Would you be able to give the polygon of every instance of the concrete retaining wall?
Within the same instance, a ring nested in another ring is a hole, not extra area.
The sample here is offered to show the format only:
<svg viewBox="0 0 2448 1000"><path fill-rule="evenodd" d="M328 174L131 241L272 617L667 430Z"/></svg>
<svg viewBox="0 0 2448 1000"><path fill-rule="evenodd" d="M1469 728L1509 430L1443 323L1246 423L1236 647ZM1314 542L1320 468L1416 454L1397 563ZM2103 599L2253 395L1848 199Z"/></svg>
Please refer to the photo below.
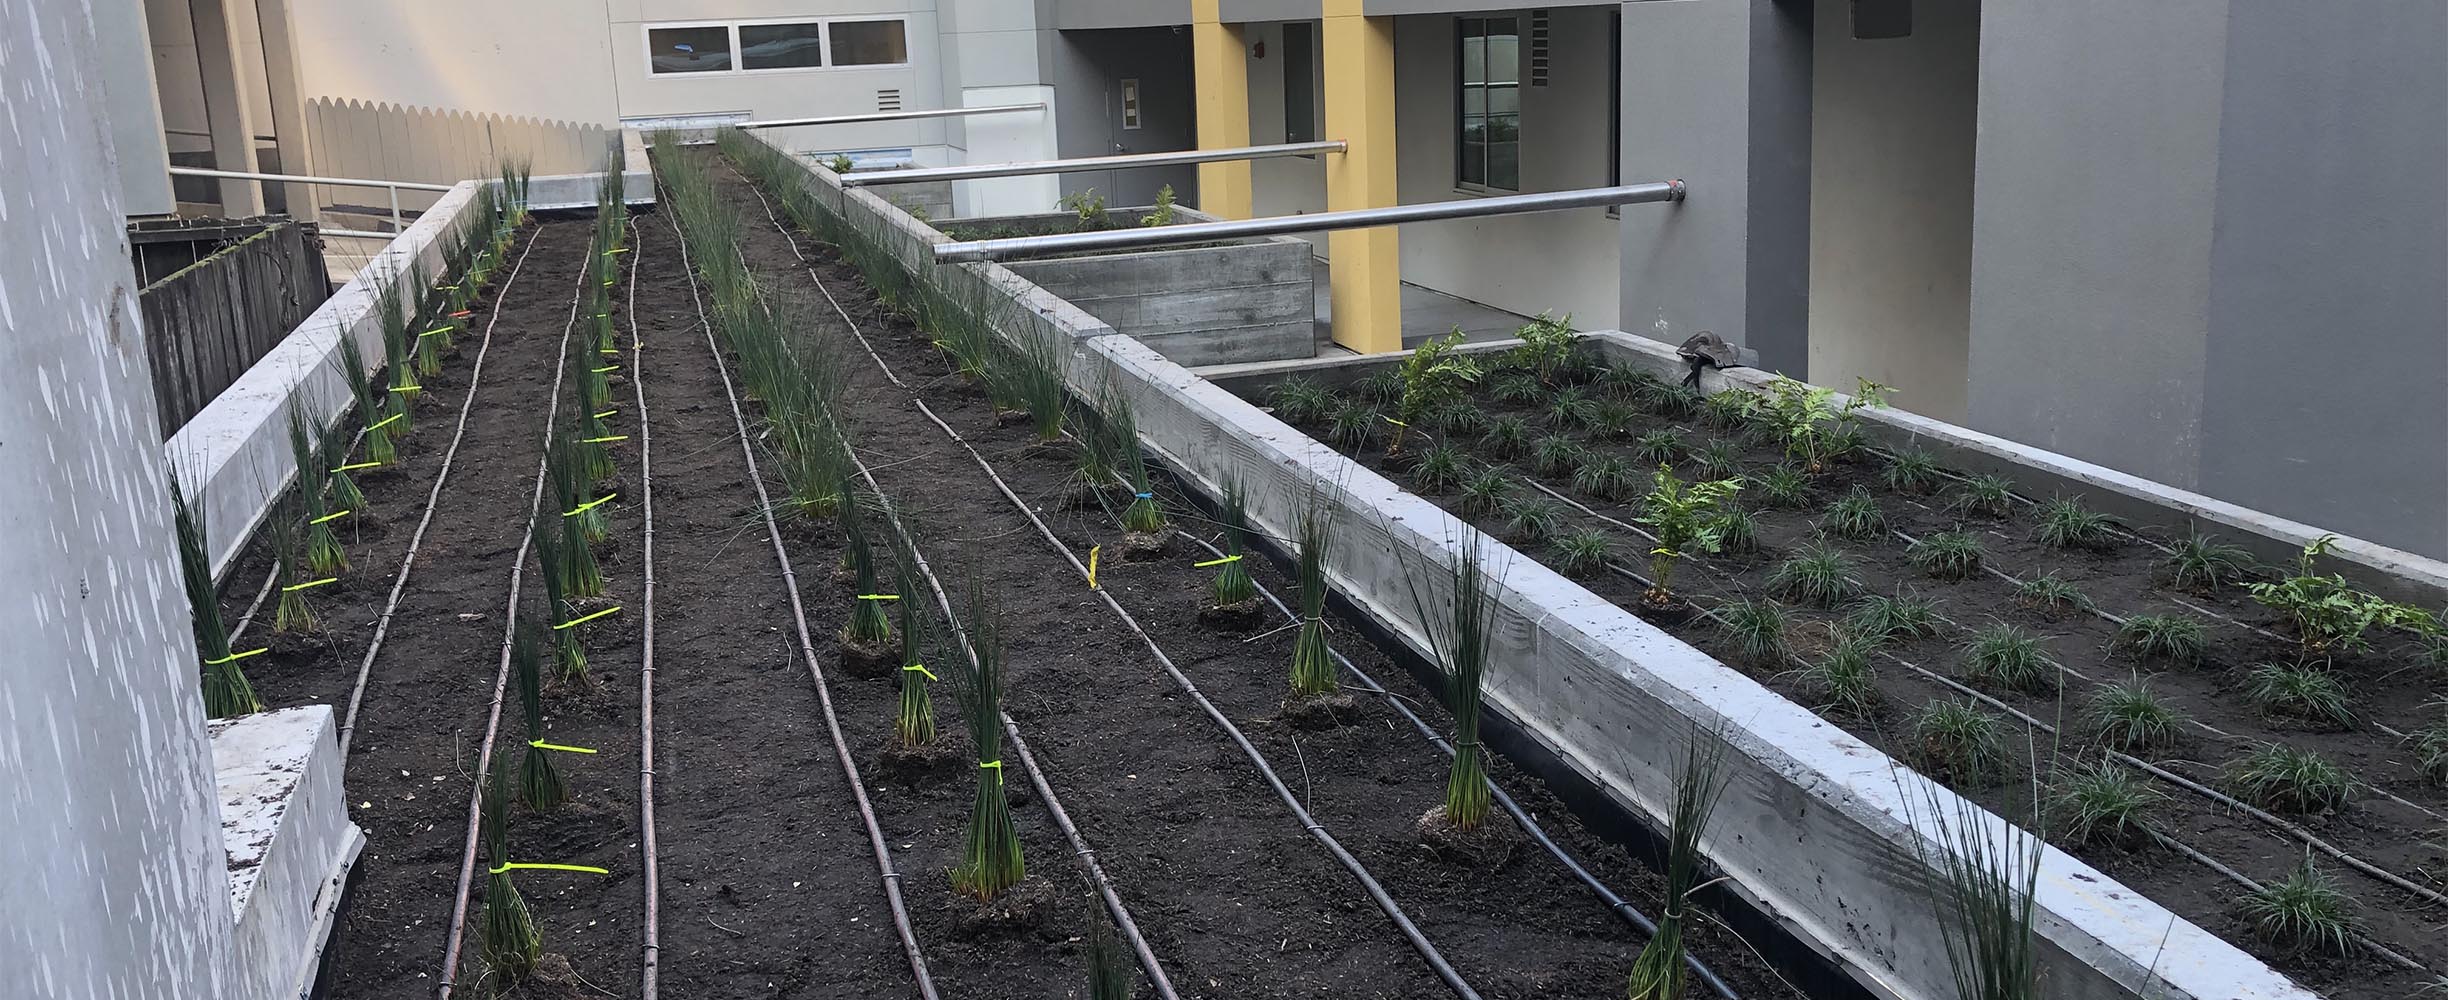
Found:
<svg viewBox="0 0 2448 1000"><path fill-rule="evenodd" d="M329 705L309 705L209 723L225 851L229 861L229 900L235 914L235 947L240 984L231 997L290 1000L310 994L349 873L365 843L364 833L349 819L333 710Z"/></svg>
<svg viewBox="0 0 2448 1000"><path fill-rule="evenodd" d="M601 170L583 173L530 177L529 204L530 210L594 209L604 174ZM633 206L654 204L656 196L646 143L638 129L624 129L620 134L623 159L623 203Z"/></svg>
<svg viewBox="0 0 2448 1000"><path fill-rule="evenodd" d="M1971 814L1994 841L2010 827L1804 709L1492 538L1482 553L1501 607L1487 702L1552 755L1634 814L1662 826L1684 735L1697 730L1725 743L1729 787L1705 850L1729 875L1735 892L1809 942L1877 995L1933 1000L1954 994L1938 918L1926 892L1928 861L1946 849L1934 815ZM1412 606L1414 584L1433 607L1447 599L1438 571L1458 549L1463 523L1154 351L1060 305L998 264L942 267L919 261L912 273L948 286L971 283L1011 289L1017 321L1001 328L1010 337L1067 337L1066 377L1084 397L1111 385L1131 394L1145 443L1195 485L1212 493L1236 477L1250 490L1249 514L1262 531L1288 535L1302 497L1322 490L1341 518L1326 574L1354 605L1418 651L1428 648ZM2059 851L2043 852L2038 903L2043 972L2053 998L2128 997L2310 1000L2312 995L2253 958ZM901 252L924 247L931 231L833 190L828 204L845 207ZM819 166L809 179L823 193L832 180Z"/></svg>
<svg viewBox="0 0 2448 1000"><path fill-rule="evenodd" d="M1239 243L1015 262L1005 265L1010 271L1081 308L1185 367L1312 357L1316 347L1313 249L1308 243L1288 236ZM1179 208L1184 221L1213 221L1213 217ZM976 226L991 226L996 220L980 220Z"/></svg>

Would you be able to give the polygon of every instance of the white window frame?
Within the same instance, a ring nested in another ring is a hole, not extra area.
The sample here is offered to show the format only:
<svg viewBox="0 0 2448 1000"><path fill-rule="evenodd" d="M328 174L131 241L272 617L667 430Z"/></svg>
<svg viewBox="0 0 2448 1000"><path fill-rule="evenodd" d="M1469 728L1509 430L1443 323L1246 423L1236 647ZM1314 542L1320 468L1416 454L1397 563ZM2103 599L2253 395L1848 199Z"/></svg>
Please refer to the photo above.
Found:
<svg viewBox="0 0 2448 1000"><path fill-rule="evenodd" d="M639 38L647 77L653 79L724 78L741 75L847 72L906 69L914 65L907 55L911 50L908 17L899 15L853 15L828 17L781 17L746 19L731 21L689 21L641 22ZM653 30L674 28L722 28L726 30L732 58L730 69L692 72L656 72L653 65L654 47L650 37ZM771 24L813 25L817 27L822 66L747 68L740 38L740 27ZM836 64L832 47L831 28L835 22L892 22L899 25L904 39L905 60L895 63L875 63L844 66Z"/></svg>

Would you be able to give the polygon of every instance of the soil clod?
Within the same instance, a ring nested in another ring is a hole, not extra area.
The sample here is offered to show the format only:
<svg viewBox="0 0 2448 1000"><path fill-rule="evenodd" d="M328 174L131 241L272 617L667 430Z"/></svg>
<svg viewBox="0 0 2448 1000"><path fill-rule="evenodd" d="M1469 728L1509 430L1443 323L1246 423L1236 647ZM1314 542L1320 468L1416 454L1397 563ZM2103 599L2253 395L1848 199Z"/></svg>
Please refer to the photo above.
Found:
<svg viewBox="0 0 2448 1000"><path fill-rule="evenodd" d="M1315 731L1327 730L1357 723L1361 717L1360 705L1355 696L1347 692L1338 691L1332 693L1310 696L1296 696L1286 699L1282 708L1282 718L1297 728Z"/></svg>
<svg viewBox="0 0 2448 1000"><path fill-rule="evenodd" d="M1251 630L1260 624L1263 619L1264 602L1259 597L1253 597L1227 605L1206 605L1201 607L1198 613L1198 620L1203 624L1222 631L1241 632Z"/></svg>
<svg viewBox="0 0 2448 1000"><path fill-rule="evenodd" d="M1421 816L1415 825L1420 842L1432 856L1446 862L1481 868L1497 868L1507 863L1521 838L1519 832L1504 815L1492 812L1484 822L1471 829L1460 828L1451 821L1444 805L1439 805Z"/></svg>
<svg viewBox="0 0 2448 1000"><path fill-rule="evenodd" d="M1047 927L1057 907L1056 893L1049 879L1031 875L990 901L982 903L966 897L956 896L947 904L956 909L955 929L960 936L973 939L1034 936Z"/></svg>

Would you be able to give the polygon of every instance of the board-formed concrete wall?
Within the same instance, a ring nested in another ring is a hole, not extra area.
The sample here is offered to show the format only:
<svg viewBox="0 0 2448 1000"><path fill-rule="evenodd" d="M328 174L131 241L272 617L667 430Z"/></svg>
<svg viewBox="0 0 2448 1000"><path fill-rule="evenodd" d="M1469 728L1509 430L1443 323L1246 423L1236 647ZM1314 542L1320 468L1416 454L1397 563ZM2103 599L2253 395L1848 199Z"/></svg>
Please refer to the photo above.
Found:
<svg viewBox="0 0 2448 1000"><path fill-rule="evenodd" d="M1933 816L1969 815L1992 841L2010 835L2008 825L1757 683L1499 542L1488 541L1482 557L1500 605L1488 704L1626 810L1662 826L1685 733L1721 741L1727 749L1728 790L1704 851L1727 872L1734 891L1828 956L1876 995L1933 1000L1954 994L1937 915L1928 895L1929 865L1947 847ZM1249 516L1262 532L1289 535L1303 497L1319 493L1335 506L1341 525L1326 571L1336 591L1418 652L1429 648L1412 604L1415 593L1432 608L1449 599L1439 571L1459 550L1466 525L1234 395L993 264L935 265L925 251L943 238L862 192L841 193L820 166L808 175L819 196L894 248L918 278L946 287L1004 289L1013 301L1004 336L1061 338L1069 384L1084 397L1115 387L1131 396L1144 442L1192 484L1213 494L1235 479L1250 490ZM2082 1000L2137 996L2215 1000L2310 1000L2312 995L2253 958L2063 853L2047 848L2041 859L2038 929L2044 974L2052 996Z"/></svg>

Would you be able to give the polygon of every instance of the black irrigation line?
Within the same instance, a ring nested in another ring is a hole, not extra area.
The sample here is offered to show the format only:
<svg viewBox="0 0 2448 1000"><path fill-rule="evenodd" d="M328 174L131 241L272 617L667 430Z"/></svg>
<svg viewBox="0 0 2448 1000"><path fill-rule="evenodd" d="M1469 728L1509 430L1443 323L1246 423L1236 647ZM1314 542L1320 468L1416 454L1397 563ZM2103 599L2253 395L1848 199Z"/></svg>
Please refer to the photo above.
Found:
<svg viewBox="0 0 2448 1000"><path fill-rule="evenodd" d="M654 493L652 483L652 440L642 359L643 343L636 315L637 274L643 262L643 246L632 246L627 293L627 316L632 334L630 373L637 411L636 429L639 442L639 476L643 529L642 556L642 652L639 694L639 786L641 882L642 901L641 996L645 1000L657 1000L659 985L659 847L655 809L654 677L655 665L655 624Z"/></svg>
<svg viewBox="0 0 2448 1000"><path fill-rule="evenodd" d="M681 248L683 272L688 276L692 301L728 400L747 470L791 606L797 642L815 689L837 758L852 793L873 852L886 901L922 1000L940 1000L899 888L901 878L833 706L829 688L814 647L795 571L783 542L772 503L758 467L745 415L711 323L707 320L685 236L675 218L666 217Z"/></svg>
<svg viewBox="0 0 2448 1000"><path fill-rule="evenodd" d="M2215 804L2239 811L2389 886L2429 899L2438 899L2440 894L2343 851L2302 827L2151 762L2111 748L2102 748L2107 758L2206 797ZM1947 689L1976 700L2054 738L2061 735L2060 729L1981 691L1881 649L1874 654ZM2156 842L2179 845L2179 853L2255 892L2261 885L2154 827L2148 830ZM1532 485L1604 522L1624 524L1532 481ZM2417 971L2430 971L2358 934L2358 938L2378 952ZM1655 586L1651 580L1627 567L1609 562L1607 569L1645 586ZM1695 601L1686 601L1699 616L1723 626L1726 619ZM1809 667L1807 659L1788 650L1783 657L1798 667Z"/></svg>
<svg viewBox="0 0 2448 1000"><path fill-rule="evenodd" d="M355 678L336 736L344 771L356 721L373 665L379 654L410 577L420 547L430 525L468 425L468 419L481 384L485 360L500 313L499 303L506 301L528 256L542 240L544 228L539 225L497 292L471 369L469 385L461 404L451 438L410 541L403 554L393 584ZM572 312L578 297L573 291Z"/></svg>
<svg viewBox="0 0 2448 1000"><path fill-rule="evenodd" d="M1133 631L1180 688L1231 737L1301 825L1352 875L1436 974L1454 993L1465 1000L1480 1000L1480 995L1466 982L1357 859L1312 816L1279 777L1265 757L1230 718L1214 705L1176 665L1162 647L1110 593L1101 588L1093 590L1122 623ZM1000 493L1035 527L1042 538L1086 580L1087 570L1051 530L1008 485L981 454L928 407L923 398L895 374L810 267L807 274L885 376L948 437L967 451ZM779 229L805 264L789 231L775 216L767 203L768 219Z"/></svg>
<svg viewBox="0 0 2448 1000"><path fill-rule="evenodd" d="M471 784L463 858L457 880L437 1000L450 1000L463 941L480 836L483 798L499 727L501 710L511 669L512 649L519 622L518 608L525 566L544 492L569 345L588 272L582 267L571 296L570 309L556 359L529 510L513 560L508 589L503 635L485 731ZM584 252L595 252L591 240Z"/></svg>
<svg viewBox="0 0 2448 1000"><path fill-rule="evenodd" d="M1120 933L1130 945L1161 1000L1179 1000L1172 983L1089 844L1070 817L1027 744L1015 720L1006 712L999 712L999 721L1033 787L1091 881ZM947 594L898 512L888 504L885 511L891 529L908 543L918 566L965 655L974 660L974 653ZM870 468L844 437L845 448L869 489L879 496L886 495ZM787 229L781 231L804 267L807 263ZM815 284L838 314L842 310L819 281ZM853 323L849 326L865 347L866 340ZM884 374L899 387L901 382L886 368ZM781 225L766 204L769 221ZM748 188L764 203L752 180Z"/></svg>

